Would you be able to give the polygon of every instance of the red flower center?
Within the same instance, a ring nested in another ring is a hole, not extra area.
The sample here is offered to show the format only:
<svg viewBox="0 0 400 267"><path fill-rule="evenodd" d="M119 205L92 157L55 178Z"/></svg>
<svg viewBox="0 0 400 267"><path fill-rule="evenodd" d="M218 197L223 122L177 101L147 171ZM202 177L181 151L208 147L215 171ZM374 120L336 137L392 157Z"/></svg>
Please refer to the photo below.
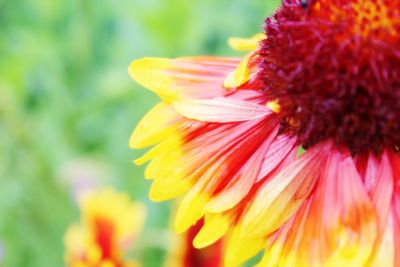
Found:
<svg viewBox="0 0 400 267"><path fill-rule="evenodd" d="M275 16L267 19L265 29L267 38L263 40L259 51L260 69L258 76L263 82L266 93L271 100L277 100L280 106L280 113L282 131L290 132L297 135L302 143L307 148L325 139L331 138L340 146L346 146L355 154L371 151L379 153L385 148L390 147L398 150L400 143L400 3L396 0L317 0L313 1L285 0Z"/></svg>
<svg viewBox="0 0 400 267"><path fill-rule="evenodd" d="M94 219L95 233L96 242L101 250L102 255L101 256L102 260L110 260L117 263L118 261L115 249L116 245L115 244L114 237L116 233L115 230L115 223L108 218L99 216Z"/></svg>

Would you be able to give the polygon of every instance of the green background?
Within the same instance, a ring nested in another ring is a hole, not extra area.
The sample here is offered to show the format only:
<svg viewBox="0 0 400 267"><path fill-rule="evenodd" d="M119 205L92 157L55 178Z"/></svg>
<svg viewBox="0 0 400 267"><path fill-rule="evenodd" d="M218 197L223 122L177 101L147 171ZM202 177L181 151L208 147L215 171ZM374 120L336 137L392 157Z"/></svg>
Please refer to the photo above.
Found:
<svg viewBox="0 0 400 267"><path fill-rule="evenodd" d="M126 71L131 60L146 56L174 57L192 55L239 55L227 48L226 39L231 36L247 37L262 30L263 20L278 4L278 0L57 0L0 0L0 266L13 267L50 267L63 266L63 236L68 225L79 220L79 212L72 196L74 186L87 180L101 184L110 184L122 190L129 192L133 199L143 201L148 209L148 217L142 234L134 249L133 256L140 260L145 267L161 267L165 252L169 245L169 203L157 204L147 201L149 183L142 178L143 169L132 164L131 160L139 156L142 152L129 150L127 144L133 128L148 109L158 101L156 97L133 82Z"/></svg>

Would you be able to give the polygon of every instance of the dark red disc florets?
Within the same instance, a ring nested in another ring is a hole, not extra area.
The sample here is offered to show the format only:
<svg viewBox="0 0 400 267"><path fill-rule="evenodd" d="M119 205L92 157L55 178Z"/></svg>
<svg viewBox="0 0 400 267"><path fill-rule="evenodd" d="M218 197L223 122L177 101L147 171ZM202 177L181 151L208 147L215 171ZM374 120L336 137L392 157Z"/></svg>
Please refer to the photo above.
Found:
<svg viewBox="0 0 400 267"><path fill-rule="evenodd" d="M259 51L260 69L258 76L262 80L269 99L279 101L282 130L296 134L306 148L326 139L333 139L338 145L348 147L354 154L369 151L379 153L386 147L398 149L400 144L400 2L396 0L322 0L308 1L306 7L298 0L287 0L273 17L267 19L265 29L267 38L263 40Z"/></svg>

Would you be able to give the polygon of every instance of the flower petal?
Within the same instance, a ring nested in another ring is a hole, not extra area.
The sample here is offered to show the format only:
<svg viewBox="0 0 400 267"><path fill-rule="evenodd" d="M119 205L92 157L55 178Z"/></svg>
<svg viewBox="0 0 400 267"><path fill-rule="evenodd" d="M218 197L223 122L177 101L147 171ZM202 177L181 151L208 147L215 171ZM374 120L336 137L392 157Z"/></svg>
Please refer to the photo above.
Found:
<svg viewBox="0 0 400 267"><path fill-rule="evenodd" d="M231 216L218 213L213 214L208 212L205 217L204 225L196 236L193 242L194 247L200 249L208 246L212 244L218 240L226 234L230 229L232 218Z"/></svg>
<svg viewBox="0 0 400 267"><path fill-rule="evenodd" d="M383 267L381 266L390 267L396 267L395 262L395 237L396 233L394 227L395 220L391 214L390 215L386 225L382 234L379 238L379 241L374 253L373 257L369 260L368 267Z"/></svg>
<svg viewBox="0 0 400 267"><path fill-rule="evenodd" d="M265 238L251 239L247 239L243 237L238 229L235 229L230 237L225 257L225 266L238 266L250 258L256 255L265 245Z"/></svg>
<svg viewBox="0 0 400 267"><path fill-rule="evenodd" d="M391 213L391 217L393 220L394 239L395 251L395 262L394 266L396 267L400 266L400 155L396 152L390 153L391 159L394 183L394 189L392 203Z"/></svg>
<svg viewBox="0 0 400 267"><path fill-rule="evenodd" d="M370 198L375 207L376 213L378 215L379 223L379 234L376 240L374 250L369 260L369 267L389 266L393 266L394 262L394 241L393 237L394 231L393 225L394 221L390 213L393 193L393 176L390 159L386 150L379 161L375 156L370 155L366 168L364 181L366 189L370 196Z"/></svg>
<svg viewBox="0 0 400 267"><path fill-rule="evenodd" d="M266 37L264 33L259 33L249 38L243 38L233 37L228 39L228 43L231 48L238 51L251 51L256 50L260 41L266 38Z"/></svg>
<svg viewBox="0 0 400 267"><path fill-rule="evenodd" d="M264 157L263 163L260 170L259 174L256 180L258 182L263 179L275 169L285 158L290 157L290 152L297 148L296 143L297 143L297 139L287 135L281 133L274 141L268 149L268 150Z"/></svg>
<svg viewBox="0 0 400 267"><path fill-rule="evenodd" d="M225 79L224 82L224 87L227 88L235 88L239 87L249 81L251 72L249 67L251 58L253 57L253 53L250 53L246 56L245 56L236 69L228 74Z"/></svg>
<svg viewBox="0 0 400 267"><path fill-rule="evenodd" d="M361 177L358 173L353 160L349 154L332 150L327 165L327 169L309 200L305 202L297 214L279 230L279 234L268 241L267 251L263 260L258 266L271 266L270 263L275 259L275 264L283 267L298 266L322 266L331 267L342 266L346 267L365 266L370 258L378 232L377 218L372 204L363 186ZM267 252L272 251L279 254L272 254Z"/></svg>
<svg viewBox="0 0 400 267"><path fill-rule="evenodd" d="M139 123L132 134L129 143L130 148L134 148L138 149L150 146L155 144L163 140L168 137L171 132L177 128L179 122L182 118L170 105L163 102L161 102L151 109Z"/></svg>
<svg viewBox="0 0 400 267"><path fill-rule="evenodd" d="M393 185L393 175L390 160L388 154L385 152L382 156L380 162L377 161L374 156L370 156L365 177L366 189L367 189L371 199L379 216L381 227L385 228L387 221L392 201Z"/></svg>
<svg viewBox="0 0 400 267"><path fill-rule="evenodd" d="M190 100L174 101L173 104L174 108L181 114L187 118L208 122L217 122L222 123L244 121L260 119L269 115L273 114L269 108L265 106L232 98L222 97L217 98L196 100Z"/></svg>
<svg viewBox="0 0 400 267"><path fill-rule="evenodd" d="M257 238L268 235L277 229L295 213L303 202L308 196L312 190L319 176L326 157L325 151L329 145L321 144L308 151L300 158L285 168L274 177L268 180L257 194L243 218L241 227L243 236L247 236Z"/></svg>
<svg viewBox="0 0 400 267"><path fill-rule="evenodd" d="M395 262L394 266L396 267L400 266L400 193L396 192L394 195L392 207L392 213L394 233L394 240L395 258Z"/></svg>
<svg viewBox="0 0 400 267"><path fill-rule="evenodd" d="M344 157L337 151L331 158L326 176L326 190L323 197L325 200L324 225L329 234L328 240L332 246L330 256L327 261L327 266L364 266L371 254L375 240L377 236L378 226L375 212L362 183L353 161L349 155Z"/></svg>
<svg viewBox="0 0 400 267"><path fill-rule="evenodd" d="M208 149L212 149L213 153L208 153L204 155L207 157L190 175L196 182L192 189L188 193L182 201L177 213L176 220L176 227L179 232L185 231L199 219L204 216L206 203L211 200L213 196L223 191L240 169L259 148L271 133L275 127L277 122L273 123L265 119L264 120L252 121L237 124L228 131L229 135L211 135L207 133L208 138L207 142L211 142L209 146L203 142L199 142ZM203 206L201 206L196 198L201 199ZM258 138L249 138L254 135ZM195 138L190 142L196 142ZM196 209L192 206L196 203ZM230 139L236 135L238 137ZM191 153L186 153L189 157Z"/></svg>
<svg viewBox="0 0 400 267"><path fill-rule="evenodd" d="M227 74L234 70L239 62L239 60L234 58L202 57L193 57L189 58L170 59L158 58L144 58L133 62L129 68L129 72L133 79L145 87L159 95L164 100L169 101L184 98L206 98L224 95L228 92L223 87L223 82Z"/></svg>
<svg viewBox="0 0 400 267"><path fill-rule="evenodd" d="M211 201L206 205L205 210L208 212L222 212L232 208L242 200L246 196L253 186L260 171L263 160L263 156L268 149L273 139L275 138L278 128L276 128L273 133L268 136L265 141L260 147L243 166L230 181L230 182L227 186L223 188L219 194L213 197Z"/></svg>

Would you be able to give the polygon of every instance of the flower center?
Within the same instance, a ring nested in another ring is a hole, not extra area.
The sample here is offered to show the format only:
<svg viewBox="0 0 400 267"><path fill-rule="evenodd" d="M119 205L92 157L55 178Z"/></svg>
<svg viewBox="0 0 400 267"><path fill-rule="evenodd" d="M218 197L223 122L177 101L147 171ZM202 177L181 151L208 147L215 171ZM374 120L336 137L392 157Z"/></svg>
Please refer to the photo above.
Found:
<svg viewBox="0 0 400 267"><path fill-rule="evenodd" d="M262 80L266 93L270 100L279 103L279 114L281 119L282 131L290 132L297 135L306 148L328 138L332 139L340 146L347 146L354 154L372 151L377 154L388 147L398 150L400 143L400 4L397 0L316 0L304 7L299 0L287 0L273 17L267 19L265 29L267 38L263 40L258 53L260 70L257 76Z"/></svg>

